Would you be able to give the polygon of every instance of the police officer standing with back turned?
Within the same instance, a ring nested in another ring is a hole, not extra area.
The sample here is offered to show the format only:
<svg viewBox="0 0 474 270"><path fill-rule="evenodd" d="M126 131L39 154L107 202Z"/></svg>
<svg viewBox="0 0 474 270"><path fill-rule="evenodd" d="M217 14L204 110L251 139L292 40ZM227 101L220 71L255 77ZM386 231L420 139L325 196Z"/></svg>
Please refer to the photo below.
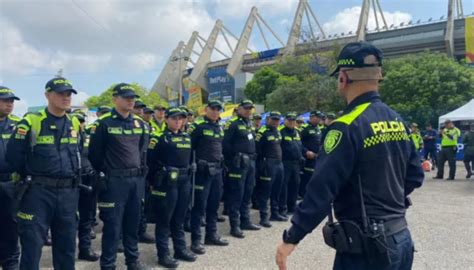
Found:
<svg viewBox="0 0 474 270"><path fill-rule="evenodd" d="M318 111L310 111L310 117L308 123L303 124L300 135L301 135L301 141L304 147L304 151L305 163L303 167L303 173L301 178L301 182L299 188L299 194L302 198L304 195L306 190L306 186L314 172L316 156L319 151L321 142L321 138L322 134L318 126L319 119L318 118Z"/></svg>
<svg viewBox="0 0 474 270"><path fill-rule="evenodd" d="M228 173L226 181L228 182L227 202L229 207L229 218L231 229L231 235L237 238L244 238L243 230L259 230L260 226L253 224L250 219L250 203L252 194L255 184L255 160L256 156L255 137L250 119L254 103L250 100L243 100L238 107L237 115L229 120L226 124L224 132L223 149Z"/></svg>
<svg viewBox="0 0 474 270"><path fill-rule="evenodd" d="M260 225L267 228L272 226L269 220L268 205L268 201L270 198L271 210L272 216L278 215L278 207L279 197L283 182L283 168L281 142L282 137L278 129L281 117L281 113L277 111L270 112L265 125L259 129L256 138L256 144L258 156L259 172L259 179L256 180L259 182L259 189L257 195L258 204L260 212Z"/></svg>
<svg viewBox="0 0 474 270"><path fill-rule="evenodd" d="M138 98L132 85L121 82L113 87L113 101L115 108L109 113L102 115L91 129L91 135L89 153L89 159L95 170L105 174L105 179L101 179L102 187L99 192L98 205L100 212L99 216L104 223L102 239L102 252L100 260L101 269L114 269L117 255L117 248L121 231L123 235L123 242L126 265L129 270L144 269L139 261L138 240L138 230L141 213L141 203L144 196L144 177L147 173L146 160L146 152L149 136L148 126L141 118L131 113L134 107L135 99Z"/></svg>
<svg viewBox="0 0 474 270"><path fill-rule="evenodd" d="M190 164L192 151L191 144L191 138L187 133L181 130L185 119L187 116L187 111L174 107L166 110L165 115L167 127L163 133L157 134L153 134L148 147L148 162L150 166L150 175L149 179L151 188L152 201L156 215L156 221L155 234L158 259L158 263L167 268L176 268L179 264L175 259L191 262L196 260L197 256L186 247L184 227L184 221L191 197L191 183L190 178L192 171ZM174 251L174 259L170 256L168 240L171 237L173 241Z"/></svg>
<svg viewBox="0 0 474 270"><path fill-rule="evenodd" d="M4 269L9 270L18 268L19 258L20 252L19 252L17 224L13 218L13 214L11 210L15 191L15 187L13 181L12 169L6 161L6 154L8 142L15 130L15 126L21 119L12 115L15 100L20 100L11 89L0 85L0 206L0 234L0 266Z"/></svg>
<svg viewBox="0 0 474 270"><path fill-rule="evenodd" d="M441 150L438 156L438 169L436 177L433 179L443 179L444 175L444 165L446 161L448 161L449 169L449 175L447 180L454 180L456 171L456 154L458 149L457 145L458 143L458 139L461 135L460 131L454 124L451 120L446 120L444 127L440 133L441 139Z"/></svg>
<svg viewBox="0 0 474 270"><path fill-rule="evenodd" d="M201 119L197 119L191 126L189 130L193 149L195 153L197 168L195 179L196 181L194 188L194 205L191 212L191 250L197 254L205 254L205 249L202 244L201 221L204 216L206 217L206 230L205 245L227 246L228 242L220 237L217 232L217 225L218 209L222 194L223 180L222 173L223 165L222 142L224 134L223 130L219 122L220 116L223 106L221 102L216 100L210 100L206 107L206 115Z"/></svg>
<svg viewBox="0 0 474 270"><path fill-rule="evenodd" d="M47 108L36 113L29 114L18 123L15 134L9 141L7 152L7 161L21 177L23 182L21 188L29 185L28 189L24 194L18 211L16 215L21 243L21 252L20 269L38 269L41 256L41 251L50 228L54 244L52 248L53 254L53 265L55 269L75 269L75 255L77 220L76 213L78 206L78 178L80 157L78 139L80 129L78 120L66 114L71 105L71 95L77 93L69 81L64 78L59 77L48 81L45 87L48 103Z"/></svg>
<svg viewBox="0 0 474 270"><path fill-rule="evenodd" d="M414 246L406 223L405 214L408 205L406 197L416 188L421 186L424 175L413 143L410 139L408 129L403 120L398 114L382 102L377 91L382 75L382 52L371 44L363 42L356 42L345 45L338 58L338 66L334 74L338 75L338 91L348 104L343 115L330 126L321 151L317 159L315 172L307 187L307 191L303 200L298 206L292 218L292 227L283 234L283 242L277 248L276 261L280 269L286 269L287 258L299 242L319 224L329 213L329 220L323 229L323 235L326 243L337 251L333 269L411 269L413 260ZM331 204L334 204L334 211L337 222L333 218Z"/></svg>

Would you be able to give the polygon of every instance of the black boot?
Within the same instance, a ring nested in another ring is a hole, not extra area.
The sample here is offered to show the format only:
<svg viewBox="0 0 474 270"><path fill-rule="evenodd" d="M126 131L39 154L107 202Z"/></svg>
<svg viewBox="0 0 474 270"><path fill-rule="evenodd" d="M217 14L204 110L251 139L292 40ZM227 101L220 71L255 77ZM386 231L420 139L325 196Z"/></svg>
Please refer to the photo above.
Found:
<svg viewBox="0 0 474 270"><path fill-rule="evenodd" d="M190 246L191 251L195 253L196 254L201 255L205 254L205 248L202 244L201 242L194 242L193 244L192 242L191 248Z"/></svg>
<svg viewBox="0 0 474 270"><path fill-rule="evenodd" d="M239 238L241 239L245 237L244 233L242 231L239 227L235 227L231 228L230 234L234 237Z"/></svg>
<svg viewBox="0 0 474 270"><path fill-rule="evenodd" d="M158 263L160 265L166 268L174 269L178 267L179 265L178 261L173 258L168 254L164 256L159 256Z"/></svg>
<svg viewBox="0 0 474 270"><path fill-rule="evenodd" d="M205 245L222 246L226 246L230 243L227 240L223 239L218 235L216 234L212 234L214 235L206 235L205 240Z"/></svg>
<svg viewBox="0 0 474 270"><path fill-rule="evenodd" d="M174 258L180 260L186 261L188 262L192 262L196 261L197 257L194 253L187 249L184 249L180 250L176 250L174 254Z"/></svg>
<svg viewBox="0 0 474 270"><path fill-rule="evenodd" d="M141 262L137 261L136 262L128 264L127 266L127 270L145 270L146 268Z"/></svg>
<svg viewBox="0 0 474 270"><path fill-rule="evenodd" d="M123 244L121 240L120 239L117 247L117 251L118 253L122 253L124 252L124 248Z"/></svg>
<svg viewBox="0 0 474 270"><path fill-rule="evenodd" d="M217 222L221 223L226 221L226 218L223 216L218 216L217 221Z"/></svg>
<svg viewBox="0 0 474 270"><path fill-rule="evenodd" d="M261 229L261 227L257 225L250 222L245 222L247 223L242 223L240 226L241 229L243 230L247 230L256 231Z"/></svg>
<svg viewBox="0 0 474 270"><path fill-rule="evenodd" d="M286 218L283 216L279 214L275 213L271 215L270 220L271 221L285 222L288 221L288 218Z"/></svg>
<svg viewBox="0 0 474 270"><path fill-rule="evenodd" d="M90 248L88 249L80 250L78 254L78 259L81 260L90 261L92 262L97 261L100 257L97 253L96 254L92 248Z"/></svg>
<svg viewBox="0 0 474 270"><path fill-rule="evenodd" d="M260 225L266 228L271 228L272 226L273 225L269 222L268 218L264 218L266 219L262 219L260 222Z"/></svg>

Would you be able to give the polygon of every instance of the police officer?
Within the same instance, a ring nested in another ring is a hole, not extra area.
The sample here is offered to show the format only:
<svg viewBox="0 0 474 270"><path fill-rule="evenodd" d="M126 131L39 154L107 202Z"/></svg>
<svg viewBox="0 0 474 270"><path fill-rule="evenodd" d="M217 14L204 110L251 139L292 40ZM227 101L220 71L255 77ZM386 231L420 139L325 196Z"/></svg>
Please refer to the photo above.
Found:
<svg viewBox="0 0 474 270"><path fill-rule="evenodd" d="M79 241L78 245L79 249L78 259L89 261L96 261L99 259L99 255L95 253L91 246L94 218L96 213L97 201L97 191L95 190L90 191L81 189L79 195L78 211L79 213L78 236ZM87 134L85 123L86 119L85 113L81 111L75 111L71 116L76 118L80 123L80 143L82 144L81 159L81 183L87 186L92 186L95 184L97 176L89 161L88 157L90 137L90 134Z"/></svg>
<svg viewBox="0 0 474 270"><path fill-rule="evenodd" d="M444 127L440 133L441 137L441 150L438 157L438 169L436 177L433 179L443 179L444 175L444 165L446 161L448 161L449 169L449 176L446 180L454 180L455 176L456 168L456 155L458 148L457 149L458 138L462 135L459 129L455 127L451 120L446 120Z"/></svg>
<svg viewBox="0 0 474 270"><path fill-rule="evenodd" d="M113 87L113 102L115 106L110 113L105 114L95 123L91 130L91 136L89 152L89 159L95 170L105 174L105 179L101 179L102 187L99 192L98 205L100 212L99 216L103 222L102 249L100 264L102 269L115 269L116 254L121 231L123 234L123 242L126 264L129 269L142 269L143 267L139 261L138 242L138 229L141 212L141 203L144 196L144 177L147 171L146 162L146 152L149 136L148 126L141 118L131 113L134 107L135 99L138 98L132 85L124 83L119 83Z"/></svg>
<svg viewBox="0 0 474 270"><path fill-rule="evenodd" d="M152 135L148 149L148 161L150 168L151 192L156 215L156 221L155 234L158 259L158 263L167 268L175 268L179 265L175 259L191 262L195 261L197 257L194 253L188 250L186 246L184 227L184 219L191 197L191 185L190 176L192 172L190 164L191 158L191 140L189 135L181 130L184 120L187 116L187 112L175 107L167 109L165 113L167 128L163 133ZM173 241L174 251L174 260L170 255L168 245L168 241L170 234Z"/></svg>
<svg viewBox="0 0 474 270"><path fill-rule="evenodd" d="M252 118L252 124L255 132L257 132L260 128L262 125L262 115L260 114L254 114Z"/></svg>
<svg viewBox="0 0 474 270"><path fill-rule="evenodd" d="M464 157L463 161L467 172L466 179L468 179L472 176L474 168L474 124L470 124L470 130L465 134L463 138L464 150Z"/></svg>
<svg viewBox="0 0 474 270"><path fill-rule="evenodd" d="M325 125L327 127L331 125L333 121L337 118L336 117L335 113L330 112L330 114L329 112L326 116Z"/></svg>
<svg viewBox="0 0 474 270"><path fill-rule="evenodd" d="M304 161L303 153L304 151L299 132L296 129L296 113L287 113L285 117L284 125L280 127L280 131L282 138L281 146L282 150L282 156L284 168L284 178L279 199L278 215L273 216L272 220L279 221L286 221L288 218L287 214L293 212L295 207L298 195L298 190L300 183L300 170Z"/></svg>
<svg viewBox="0 0 474 270"><path fill-rule="evenodd" d="M132 111L133 114L137 116L138 116L143 119L144 113L144 109L146 108L146 104L140 99L137 99L135 102L134 109Z"/></svg>
<svg viewBox="0 0 474 270"><path fill-rule="evenodd" d="M287 258L298 243L320 223L329 214L329 222L323 229L325 241L337 250L333 269L411 269L413 258L414 248L405 218L406 206L406 197L416 188L421 186L424 177L417 154L408 134L408 129L399 115L381 101L377 92L379 81L382 77L381 70L382 52L372 45L364 42L356 42L345 45L338 58L338 66L335 72L338 76L338 90L348 104L342 117L338 118L330 127L317 160L315 172L307 187L307 191L303 200L298 206L292 218L292 227L283 234L283 242L277 248L276 260L281 270L286 268ZM331 210L333 202L335 215L339 223L334 223Z"/></svg>
<svg viewBox="0 0 474 270"><path fill-rule="evenodd" d="M311 111L308 123L303 124L301 127L301 142L302 142L305 160L305 163L303 167L303 173L301 177L301 182L299 188L299 194L302 198L304 195L306 190L306 186L314 171L316 156L319 151L321 142L321 138L322 134L318 126L319 120L318 118L319 112L315 111Z"/></svg>
<svg viewBox="0 0 474 270"><path fill-rule="evenodd" d="M66 110L70 109L71 101L71 95L77 93L69 81L64 78L59 77L49 80L45 87L48 104L47 108L36 113L29 114L18 123L15 134L8 143L7 160L14 170L20 174L24 182L31 177L31 184L23 197L17 214L18 226L21 244L21 250L20 269L39 269L39 265L42 247L47 236L47 230L51 228L52 240L55 244L52 248L53 252L53 266L57 269L74 269L77 225L76 216L79 195L77 178L79 171L79 150L78 137L80 129L78 120L66 114Z"/></svg>
<svg viewBox="0 0 474 270"><path fill-rule="evenodd" d="M158 105L154 107L154 117L152 121L151 122L151 127L154 133L160 133L164 131L166 127L165 115L166 107L162 105Z"/></svg>
<svg viewBox="0 0 474 270"><path fill-rule="evenodd" d="M266 121L266 125L260 128L256 136L256 144L258 156L259 172L259 179L256 180L259 182L259 188L257 196L258 204L260 212L260 224L264 227L269 228L273 225L269 222L268 201L270 199L272 217L278 216L278 207L279 197L283 182L283 168L281 142L282 137L278 129L281 117L281 113L277 111L271 111Z"/></svg>
<svg viewBox="0 0 474 270"><path fill-rule="evenodd" d="M148 107L145 107L143 110L144 115L143 116L143 120L147 122L151 128L151 124L153 117L153 115L154 111Z"/></svg>
<svg viewBox="0 0 474 270"><path fill-rule="evenodd" d="M205 214L206 222L206 230L205 245L227 246L228 242L220 237L217 232L217 221L219 204L222 194L223 183L222 174L223 163L222 144L224 133L222 128L219 123L220 116L223 106L221 102L216 100L210 100L206 107L206 115L201 119L197 119L191 126L189 130L197 166L197 170L195 178L194 194L194 205L191 212L191 238L192 242L191 249L195 254L205 254L205 249L202 244L201 227L201 221Z"/></svg>
<svg viewBox="0 0 474 270"><path fill-rule="evenodd" d="M224 131L223 149L226 165L228 170L226 198L229 211L229 218L231 229L231 235L237 238L245 238L244 234L241 230L259 230L260 226L253 224L250 219L250 203L253 190L255 183L255 161L256 155L255 138L250 119L254 105L251 100L245 99L238 106L237 116L230 119L226 124Z"/></svg>
<svg viewBox="0 0 474 270"><path fill-rule="evenodd" d="M414 143L415 147L415 149L419 152L423 147L423 140L421 136L420 132L416 123L412 123L410 127L411 131L410 137Z"/></svg>
<svg viewBox="0 0 474 270"><path fill-rule="evenodd" d="M15 100L20 100L11 89L4 86L0 86L0 206L0 234L0 266L4 269L17 269L19 260L18 230L11 211L14 194L14 187L12 175L12 168L7 164L6 159L7 145L9 140L14 132L16 125L20 119L12 114Z"/></svg>

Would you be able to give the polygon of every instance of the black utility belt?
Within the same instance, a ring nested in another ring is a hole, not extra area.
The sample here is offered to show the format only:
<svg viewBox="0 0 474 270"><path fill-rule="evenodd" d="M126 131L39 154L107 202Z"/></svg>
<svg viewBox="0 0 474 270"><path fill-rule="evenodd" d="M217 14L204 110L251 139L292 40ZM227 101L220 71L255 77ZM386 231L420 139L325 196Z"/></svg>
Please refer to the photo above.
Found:
<svg viewBox="0 0 474 270"><path fill-rule="evenodd" d="M107 170L106 175L110 177L133 177L144 176L147 170L146 168L133 168L131 169L115 169Z"/></svg>
<svg viewBox="0 0 474 270"><path fill-rule="evenodd" d="M184 175L189 175L190 171L190 169L189 167L183 168L174 167L170 166L165 166L164 168L163 166L163 171L168 172L173 172L177 173L177 177Z"/></svg>
<svg viewBox="0 0 474 270"><path fill-rule="evenodd" d="M216 162L210 162L205 160L199 159L197 162L197 166L200 167L206 167L221 168L223 167L223 163L222 161Z"/></svg>
<svg viewBox="0 0 474 270"><path fill-rule="evenodd" d="M346 220L342 220L333 223L327 222L323 228L323 237L326 244L340 253L355 254L364 255L370 258L378 257L386 260L390 260L388 255L389 251L388 248L387 237L402 231L407 228L407 224L406 219L403 217L385 221L380 221L369 219L367 231L364 231L363 227L358 221Z"/></svg>
<svg viewBox="0 0 474 270"><path fill-rule="evenodd" d="M46 187L55 188L70 188L77 187L78 183L76 178L57 178L41 176L33 176L32 179L32 183Z"/></svg>

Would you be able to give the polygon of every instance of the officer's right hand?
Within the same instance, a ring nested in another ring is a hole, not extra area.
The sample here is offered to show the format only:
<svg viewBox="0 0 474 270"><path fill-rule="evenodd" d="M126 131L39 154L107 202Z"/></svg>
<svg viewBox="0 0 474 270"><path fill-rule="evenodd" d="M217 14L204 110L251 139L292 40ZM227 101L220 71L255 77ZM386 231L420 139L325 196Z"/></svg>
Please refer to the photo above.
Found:
<svg viewBox="0 0 474 270"><path fill-rule="evenodd" d="M306 157L309 159L314 159L316 155L315 154L315 153L311 151L307 151L306 153Z"/></svg>
<svg viewBox="0 0 474 270"><path fill-rule="evenodd" d="M276 262L280 270L286 270L287 268L287 257L292 253L296 246L297 245L282 242L278 245L276 255Z"/></svg>

